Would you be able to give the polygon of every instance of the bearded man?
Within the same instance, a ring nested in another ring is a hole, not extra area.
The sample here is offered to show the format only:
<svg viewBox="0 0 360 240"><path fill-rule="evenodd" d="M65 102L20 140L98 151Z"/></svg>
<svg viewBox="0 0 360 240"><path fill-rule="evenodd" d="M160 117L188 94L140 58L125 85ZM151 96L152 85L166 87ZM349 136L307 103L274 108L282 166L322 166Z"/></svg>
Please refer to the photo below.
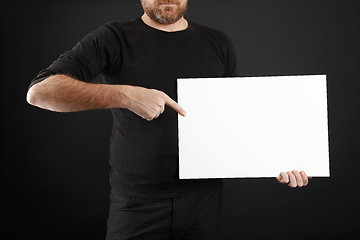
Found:
<svg viewBox="0 0 360 240"><path fill-rule="evenodd" d="M186 20L184 16L187 6L187 0L141 0L144 14L134 20L126 22L110 22L85 36L73 49L64 53L55 62L45 69L31 82L27 96L27 101L34 106L58 112L71 112L98 109L111 109L113 116L113 126L110 147L110 178L111 190L107 234L106 239L207 239L215 239L220 215L222 196L222 179L178 180L178 133L177 122L178 114L184 117L187 113L176 103L177 95L176 78L201 77L227 77L236 76L236 58L234 49L228 37L220 31ZM278 181L292 187L308 185L308 178L304 172L294 171L280 174ZM101 84L89 83L100 73L107 83Z"/></svg>

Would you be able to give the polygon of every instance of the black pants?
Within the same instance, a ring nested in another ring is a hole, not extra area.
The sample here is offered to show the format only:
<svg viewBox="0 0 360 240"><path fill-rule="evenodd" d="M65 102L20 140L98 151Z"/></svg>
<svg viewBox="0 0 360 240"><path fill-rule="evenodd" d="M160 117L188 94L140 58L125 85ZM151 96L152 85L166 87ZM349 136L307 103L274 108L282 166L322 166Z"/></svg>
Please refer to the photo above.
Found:
<svg viewBox="0 0 360 240"><path fill-rule="evenodd" d="M143 198L128 196L122 196L112 193L110 197L110 210L108 219L107 240L139 239L143 240L152 239L150 240L189 239L202 239L206 240L217 239L217 233L222 201L222 185L212 185L198 191L198 190L182 196L171 198Z"/></svg>

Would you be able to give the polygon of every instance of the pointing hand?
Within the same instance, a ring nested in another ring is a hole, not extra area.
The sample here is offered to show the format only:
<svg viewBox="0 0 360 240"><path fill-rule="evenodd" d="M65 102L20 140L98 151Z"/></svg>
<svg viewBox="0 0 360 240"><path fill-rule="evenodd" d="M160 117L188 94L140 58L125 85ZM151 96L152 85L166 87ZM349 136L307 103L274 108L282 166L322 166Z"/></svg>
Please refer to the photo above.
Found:
<svg viewBox="0 0 360 240"><path fill-rule="evenodd" d="M176 112L182 116L185 116L186 114L185 110L176 102L163 92L158 90L153 89L149 89L141 87L127 86L128 88L125 94L126 96L127 108L133 112L146 120L150 121L158 117L163 113L165 109L165 105L170 107L176 111Z"/></svg>

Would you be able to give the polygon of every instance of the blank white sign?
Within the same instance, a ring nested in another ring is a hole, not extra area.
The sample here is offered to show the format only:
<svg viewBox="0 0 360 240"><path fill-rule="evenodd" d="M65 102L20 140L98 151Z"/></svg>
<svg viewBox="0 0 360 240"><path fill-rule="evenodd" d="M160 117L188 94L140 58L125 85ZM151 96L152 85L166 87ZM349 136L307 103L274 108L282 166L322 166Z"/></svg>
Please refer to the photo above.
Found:
<svg viewBox="0 0 360 240"><path fill-rule="evenodd" d="M329 167L326 75L307 75L305 76L248 77L223 78L178 79L178 103L184 108L187 113L186 117L179 116L178 120L179 132L179 175L180 179L201 178L231 178L254 177L277 177L281 171L303 170L310 176L330 176Z"/></svg>

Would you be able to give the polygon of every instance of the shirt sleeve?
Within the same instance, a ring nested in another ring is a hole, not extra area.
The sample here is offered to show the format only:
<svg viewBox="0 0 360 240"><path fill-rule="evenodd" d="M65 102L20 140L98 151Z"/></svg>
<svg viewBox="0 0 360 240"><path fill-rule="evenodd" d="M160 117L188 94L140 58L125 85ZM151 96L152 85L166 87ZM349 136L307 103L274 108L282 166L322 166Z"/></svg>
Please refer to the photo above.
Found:
<svg viewBox="0 0 360 240"><path fill-rule="evenodd" d="M63 74L85 82L88 82L95 78L100 73L107 73L111 71L113 66L121 63L120 54L120 46L115 33L109 25L104 25L83 37L72 49L60 55L60 57L45 69L41 70L37 76L30 82L30 87L52 75L59 74Z"/></svg>
<svg viewBox="0 0 360 240"><path fill-rule="evenodd" d="M225 50L226 62L226 66L225 70L224 77L234 77L238 76L237 65L237 57L235 48L232 42L228 36L227 38L227 44Z"/></svg>

